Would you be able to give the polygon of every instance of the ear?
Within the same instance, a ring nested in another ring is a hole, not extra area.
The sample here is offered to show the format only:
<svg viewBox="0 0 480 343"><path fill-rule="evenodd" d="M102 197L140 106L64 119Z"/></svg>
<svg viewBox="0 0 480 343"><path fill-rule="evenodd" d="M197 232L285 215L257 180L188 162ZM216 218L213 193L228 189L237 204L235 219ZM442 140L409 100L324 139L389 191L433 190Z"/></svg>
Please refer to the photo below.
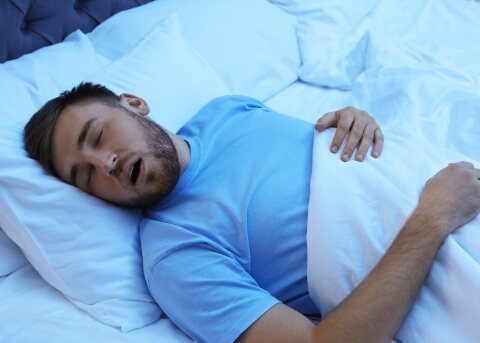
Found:
<svg viewBox="0 0 480 343"><path fill-rule="evenodd" d="M120 104L130 110L142 116L145 116L149 114L150 110L150 109L147 103L144 99L138 97L132 94L126 93L122 93L120 96Z"/></svg>

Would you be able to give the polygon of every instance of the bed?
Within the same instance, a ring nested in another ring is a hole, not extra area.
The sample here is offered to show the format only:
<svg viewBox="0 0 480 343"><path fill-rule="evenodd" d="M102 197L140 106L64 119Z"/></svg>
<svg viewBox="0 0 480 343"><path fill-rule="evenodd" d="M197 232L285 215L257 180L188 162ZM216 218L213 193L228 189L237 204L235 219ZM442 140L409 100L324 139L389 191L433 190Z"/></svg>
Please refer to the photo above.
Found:
<svg viewBox="0 0 480 343"><path fill-rule="evenodd" d="M23 150L22 129L27 120L44 102L84 80L105 84L115 91L135 93L149 102L153 118L174 132L210 99L227 94L241 94L259 99L279 112L313 122L324 113L351 105L373 114L384 130L386 141L382 159L344 163L328 150L333 130L315 135L308 233L308 273L310 294L324 316L362 280L381 257L416 203L425 181L450 162L465 160L480 164L480 3L464 0L349 1L319 0L251 0L61 1L8 0L0 4L1 41L0 90L3 108L0 120L0 342L193 342L156 305L145 286L137 226L142 212L121 210L67 185L46 174ZM440 251L428 279L403 326L394 338L394 342L479 342L480 220L476 218L448 238ZM347 204L348 211L338 209Z"/></svg>

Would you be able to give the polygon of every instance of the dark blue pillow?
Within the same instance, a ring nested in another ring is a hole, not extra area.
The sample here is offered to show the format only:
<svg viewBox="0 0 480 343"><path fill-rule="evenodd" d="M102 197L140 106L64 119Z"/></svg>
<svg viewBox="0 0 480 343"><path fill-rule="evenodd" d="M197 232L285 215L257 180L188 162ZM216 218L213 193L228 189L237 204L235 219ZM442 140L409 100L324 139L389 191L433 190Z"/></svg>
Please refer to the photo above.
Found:
<svg viewBox="0 0 480 343"><path fill-rule="evenodd" d="M81 30L85 33L89 32L99 24L117 12L138 6L151 1L152 0L1 0L0 5L0 63L20 57L24 54L32 52L42 47L60 42L69 34L77 29Z"/></svg>

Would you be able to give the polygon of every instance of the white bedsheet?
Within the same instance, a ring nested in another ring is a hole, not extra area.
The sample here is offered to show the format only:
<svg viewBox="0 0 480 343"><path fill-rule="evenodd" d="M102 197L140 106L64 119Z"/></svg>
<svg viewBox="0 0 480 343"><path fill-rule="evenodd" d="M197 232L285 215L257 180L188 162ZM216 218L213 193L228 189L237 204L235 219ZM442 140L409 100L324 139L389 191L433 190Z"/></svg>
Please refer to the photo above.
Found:
<svg viewBox="0 0 480 343"><path fill-rule="evenodd" d="M182 332L168 319L163 319L140 329L124 333L117 329L101 323L85 312L81 310L68 301L63 295L44 281L31 265L27 264L15 272L0 279L0 302L2 310L0 312L0 342L17 343L33 342L38 343L65 342L67 338L69 343L98 343L113 342L117 343L162 342L186 343L193 341Z"/></svg>
<svg viewBox="0 0 480 343"><path fill-rule="evenodd" d="M365 70L354 80L351 89L352 104L375 115L385 132L385 149L379 161L369 158L364 162L343 163L328 150L334 130L315 136L308 229L309 289L313 298L323 315L327 314L358 285L380 259L417 203L425 182L450 162L470 161L480 168L480 65L472 62L471 56L480 56L480 27L478 23L480 7L460 1L414 3L407 1L403 4L386 1L372 15L373 24L393 20L382 33L374 30L368 34L364 57ZM396 336L397 340L405 342L480 342L480 305L478 291L480 287L480 219L478 217L456 231L446 239L438 254L428 278L408 316ZM439 22L448 26L454 22L452 12L465 20L454 27L464 31L451 32L443 27L439 33ZM406 12L401 24L393 19L394 10ZM472 12L478 16L473 20Z"/></svg>
<svg viewBox="0 0 480 343"><path fill-rule="evenodd" d="M322 315L326 315L350 293L372 269L382 256L417 203L424 182L450 161L469 160L464 156L454 151L423 143L398 136L392 133L388 134L384 154L379 160L367 159L364 163L351 162L345 164L327 150L334 133L330 131L316 136L309 211L308 236L308 270L309 290L313 300L321 310ZM478 293L480 286L480 218L478 217L447 238L439 252L430 274L412 310L396 337L405 342L478 342L480 338L480 329L477 324L480 316Z"/></svg>

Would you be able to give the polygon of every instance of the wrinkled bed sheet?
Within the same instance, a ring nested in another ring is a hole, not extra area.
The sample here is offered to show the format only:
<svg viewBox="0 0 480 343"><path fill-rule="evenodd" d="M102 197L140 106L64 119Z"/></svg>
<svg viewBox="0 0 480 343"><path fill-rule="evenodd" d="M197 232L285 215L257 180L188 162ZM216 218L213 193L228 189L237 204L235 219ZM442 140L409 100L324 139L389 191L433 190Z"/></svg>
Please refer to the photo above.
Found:
<svg viewBox="0 0 480 343"><path fill-rule="evenodd" d="M394 4L388 0L381 4L391 3L391 8L380 8L373 12L368 20L392 20L394 11L412 9L412 21L405 19L403 24L395 23L382 33L366 29L355 48L364 49L363 71L351 83L351 94L354 106L367 110L377 118L385 133L385 146L383 155L377 160L370 157L363 163L354 162L344 163L328 150L333 134L333 130L315 136L308 230L309 286L312 297L325 316L352 291L378 262L416 205L426 181L451 162L468 161L480 168L480 63L471 61L473 56L480 56L480 26L476 25L471 13L480 16L480 5L472 3L465 7L461 1ZM411 311L396 336L398 342L480 342L480 301L478 297L480 286L480 218L478 217L456 231L446 239L437 256L430 273ZM456 34L440 34L437 29L440 24L452 28L448 11L453 11L465 21L455 27ZM395 28L400 30L395 37ZM431 40L424 40L430 34Z"/></svg>
<svg viewBox="0 0 480 343"><path fill-rule="evenodd" d="M367 31L359 39L357 47L365 50L364 68L351 84L351 94L354 106L367 110L377 118L385 132L385 146L383 155L377 160L370 157L363 163L353 162L345 163L328 151L334 130L315 136L308 229L309 287L312 297L325 316L352 291L371 270L383 255L416 205L426 181L450 162L469 161L480 168L480 64L472 62L465 52L470 48L477 49L472 38L480 39L480 29L465 21L463 41L452 35L442 37L426 24L433 20L446 20L449 9L459 11L454 2L434 5L426 1L423 6L430 6L428 11L419 10L418 23L405 21L405 26L412 25L402 33L412 39L401 40L388 31L383 33ZM446 239L437 256L430 273L411 311L396 336L398 342L480 342L480 302L477 297L480 286L480 218L478 217L456 231ZM432 39L422 47L415 39L416 29L423 35L432 35ZM374 11L369 20L387 20L392 12L386 11L383 16ZM467 19L472 8L463 7ZM434 45L442 39L444 46Z"/></svg>

